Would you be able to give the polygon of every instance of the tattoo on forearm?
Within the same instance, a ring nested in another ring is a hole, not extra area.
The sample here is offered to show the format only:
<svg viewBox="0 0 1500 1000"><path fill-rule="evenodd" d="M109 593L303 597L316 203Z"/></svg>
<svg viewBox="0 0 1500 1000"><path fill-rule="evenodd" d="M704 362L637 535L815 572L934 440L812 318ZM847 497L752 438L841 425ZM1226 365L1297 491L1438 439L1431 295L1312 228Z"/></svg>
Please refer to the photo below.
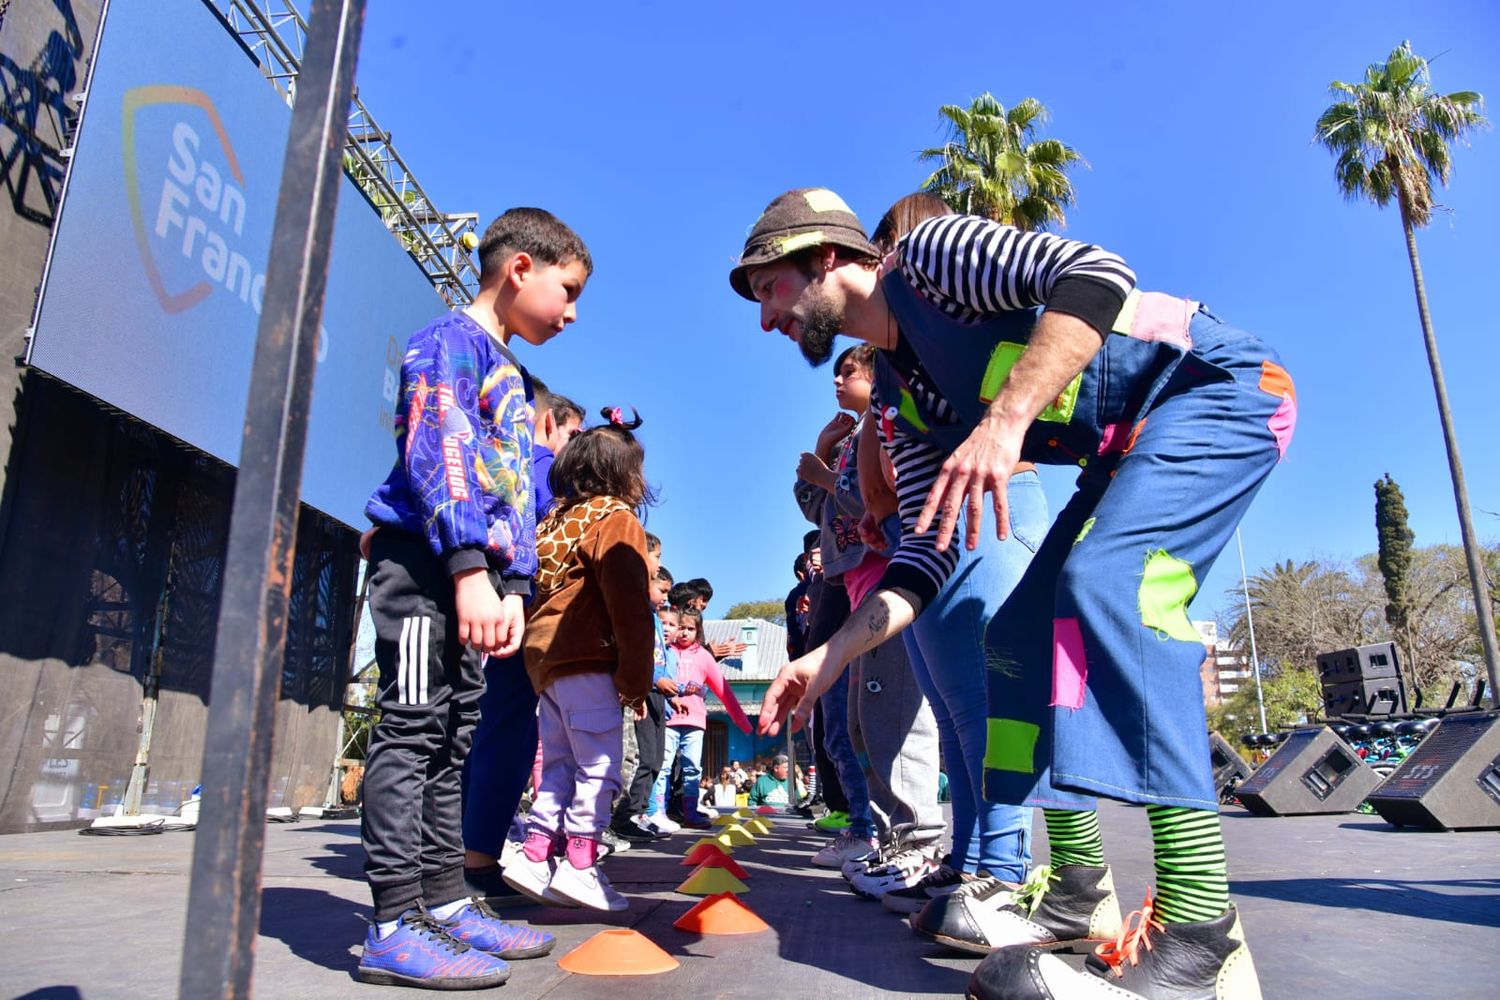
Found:
<svg viewBox="0 0 1500 1000"><path fill-rule="evenodd" d="M876 601L867 620L869 638L874 639L882 637L890 622L889 610L883 601Z"/></svg>

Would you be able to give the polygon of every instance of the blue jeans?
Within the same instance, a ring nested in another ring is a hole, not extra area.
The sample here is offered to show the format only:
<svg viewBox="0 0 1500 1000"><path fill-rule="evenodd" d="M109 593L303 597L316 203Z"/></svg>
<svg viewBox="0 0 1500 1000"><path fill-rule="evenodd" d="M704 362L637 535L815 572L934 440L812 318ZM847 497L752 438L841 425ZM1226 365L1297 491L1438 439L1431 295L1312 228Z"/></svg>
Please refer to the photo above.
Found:
<svg viewBox="0 0 1500 1000"><path fill-rule="evenodd" d="M837 767L839 780L848 803L849 828L852 835L861 839L868 839L873 832L868 785L854 748L849 729L849 671L847 667L831 688L819 699L818 710L822 715L822 727L825 752Z"/></svg>
<svg viewBox="0 0 1500 1000"><path fill-rule="evenodd" d="M951 864L968 872L985 870L1002 879L1022 882L1029 868L1032 810L1018 806L987 803L983 800L988 705L985 635L990 619L1021 578L1048 528L1047 504L1038 475L1031 471L1013 476L1008 485L1010 532L1005 542L995 538L993 507L987 502L978 548L971 552L962 543L967 516L960 515L953 545L959 554L954 574L903 635L914 674L936 717L940 745L951 794L953 831Z"/></svg>
<svg viewBox="0 0 1500 1000"><path fill-rule="evenodd" d="M498 858L531 774L538 738L536 714L538 700L520 654L504 659L488 657L484 667L486 689L479 701L479 719L474 732L473 744L463 767L463 847Z"/></svg>
<svg viewBox="0 0 1500 1000"><path fill-rule="evenodd" d="M676 757L681 753L682 759L683 791L683 815L695 817L699 814L699 803L701 772L701 759L704 730L686 726L675 726L668 724L665 729L662 769L652 790L648 814L658 815L664 812L666 791Z"/></svg>

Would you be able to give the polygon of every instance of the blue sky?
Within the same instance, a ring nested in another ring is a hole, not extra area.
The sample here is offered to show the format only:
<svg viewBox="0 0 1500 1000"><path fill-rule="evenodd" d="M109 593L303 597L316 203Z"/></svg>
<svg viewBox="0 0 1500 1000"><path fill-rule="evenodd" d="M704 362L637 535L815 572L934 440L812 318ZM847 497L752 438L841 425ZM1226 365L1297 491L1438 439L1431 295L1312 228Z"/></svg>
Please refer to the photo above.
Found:
<svg viewBox="0 0 1500 1000"><path fill-rule="evenodd" d="M1049 132L1087 157L1067 233L1122 254L1147 288L1190 296L1276 345L1297 382L1301 411L1296 439L1243 525L1250 572L1284 558L1354 557L1374 549L1372 482L1388 471L1403 487L1419 545L1458 541L1457 521L1397 213L1342 201L1332 182L1330 156L1310 140L1331 79L1354 80L1404 38L1430 59L1439 90L1476 89L1500 103L1500 8L1491 2L1324 4L1085 3L944 5L941 23L922 21L911 4L433 3L417 19L406 2L370 0L358 78L361 96L439 207L491 217L514 204L553 209L588 241L597 265L573 328L523 359L552 385L589 406L632 404L642 411L649 474L664 496L648 525L665 540L665 562L679 577L708 576L720 615L735 601L784 595L804 524L790 496L795 461L833 411L830 370L810 370L784 338L759 331L756 310L729 290L726 275L753 219L773 196L788 188L824 184L841 193L868 225L927 175L914 152L943 140L936 109L991 90L1005 105L1033 95L1053 111ZM1493 431L1496 364L1496 235L1500 233L1500 137L1487 131L1458 153L1445 213L1418 240L1481 538L1500 539L1500 490ZM1212 617L1239 576L1232 546L1202 587L1192 616ZM1067 469L1043 474L1054 512L1072 489Z"/></svg>

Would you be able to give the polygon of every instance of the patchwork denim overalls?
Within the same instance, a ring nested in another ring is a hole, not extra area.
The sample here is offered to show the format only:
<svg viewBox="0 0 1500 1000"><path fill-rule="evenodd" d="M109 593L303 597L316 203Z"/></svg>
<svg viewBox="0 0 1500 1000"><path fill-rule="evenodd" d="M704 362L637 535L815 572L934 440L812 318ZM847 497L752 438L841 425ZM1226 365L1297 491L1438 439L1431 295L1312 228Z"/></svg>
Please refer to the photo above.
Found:
<svg viewBox="0 0 1500 1000"><path fill-rule="evenodd" d="M1129 801L1215 809L1200 674L1207 650L1186 613L1188 604L1291 438L1296 418L1295 389L1273 350L1188 299L1133 291L1097 356L1041 414L1026 433L1021 457L1032 462L1080 467L1077 491L1061 511L1022 580L992 619L987 636L989 718L985 773L985 796L995 802L1086 809L1097 795ZM880 399L900 401L884 414L951 452L969 435L1028 342L1037 313L1021 310L972 325L948 318L892 270L881 283L902 337L960 418L959 424L942 425L925 412L888 362L876 366Z"/></svg>

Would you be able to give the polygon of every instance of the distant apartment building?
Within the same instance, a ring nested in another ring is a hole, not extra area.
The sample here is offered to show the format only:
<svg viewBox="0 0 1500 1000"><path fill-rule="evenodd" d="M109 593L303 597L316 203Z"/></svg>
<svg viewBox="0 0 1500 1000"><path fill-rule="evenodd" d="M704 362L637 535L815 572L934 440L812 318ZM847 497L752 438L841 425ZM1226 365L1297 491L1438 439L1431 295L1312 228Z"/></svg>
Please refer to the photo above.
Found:
<svg viewBox="0 0 1500 1000"><path fill-rule="evenodd" d="M1233 696L1252 677L1248 659L1236 645L1220 635L1217 621L1193 621L1192 625L1198 632L1205 646L1206 654L1200 673L1203 685L1205 706L1212 707Z"/></svg>

